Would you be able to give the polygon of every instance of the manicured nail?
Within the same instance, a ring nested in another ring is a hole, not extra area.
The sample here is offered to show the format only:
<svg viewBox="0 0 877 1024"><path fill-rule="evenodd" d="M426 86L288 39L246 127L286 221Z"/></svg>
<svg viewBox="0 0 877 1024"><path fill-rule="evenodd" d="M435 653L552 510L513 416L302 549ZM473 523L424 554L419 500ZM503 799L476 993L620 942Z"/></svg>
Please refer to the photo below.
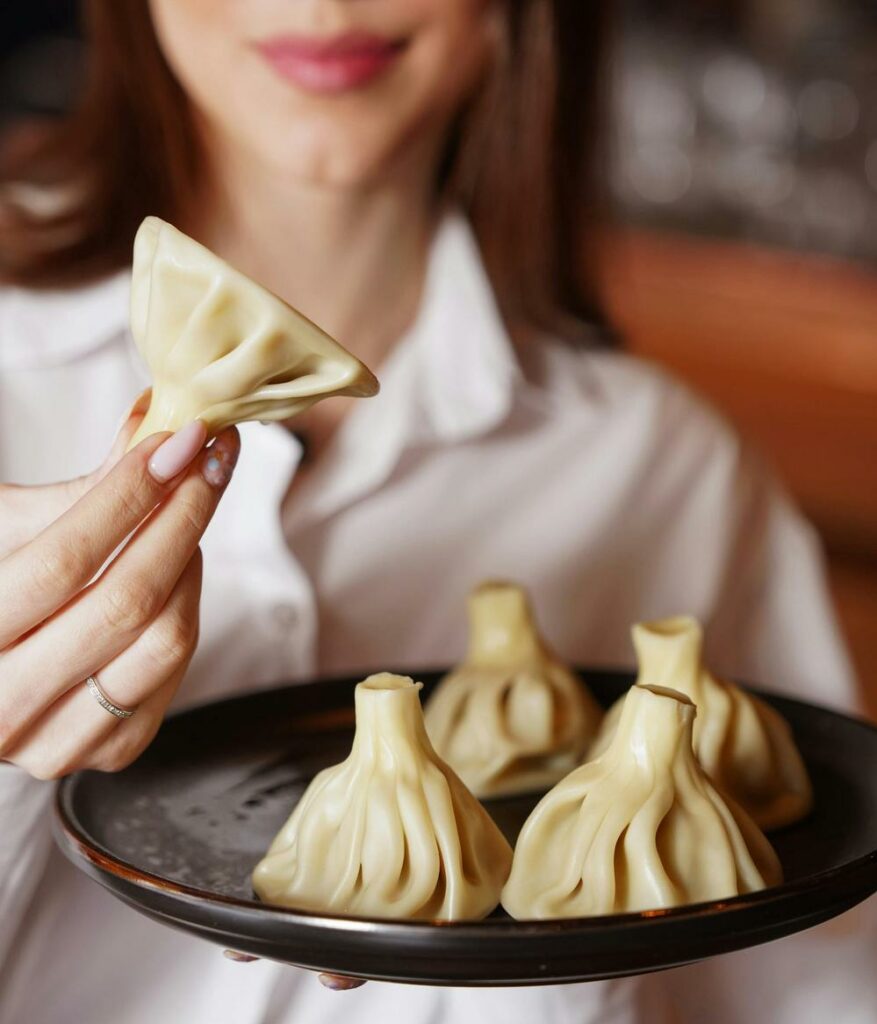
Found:
<svg viewBox="0 0 877 1024"><path fill-rule="evenodd" d="M355 989L365 984L365 980L325 973L320 973L317 978L323 986L332 990L339 991L343 991Z"/></svg>
<svg viewBox="0 0 877 1024"><path fill-rule="evenodd" d="M205 424L201 420L196 420L180 429L165 441L161 445L153 454L148 464L150 474L159 482L165 482L175 477L190 464L206 442L207 432Z"/></svg>
<svg viewBox="0 0 877 1024"><path fill-rule="evenodd" d="M254 956L229 949L225 949L223 952L224 957L235 962L246 963L256 961L258 958Z"/></svg>
<svg viewBox="0 0 877 1024"><path fill-rule="evenodd" d="M238 458L240 447L239 437L235 431L221 434L206 452L202 472L206 481L214 487L219 488L225 487L230 480Z"/></svg>

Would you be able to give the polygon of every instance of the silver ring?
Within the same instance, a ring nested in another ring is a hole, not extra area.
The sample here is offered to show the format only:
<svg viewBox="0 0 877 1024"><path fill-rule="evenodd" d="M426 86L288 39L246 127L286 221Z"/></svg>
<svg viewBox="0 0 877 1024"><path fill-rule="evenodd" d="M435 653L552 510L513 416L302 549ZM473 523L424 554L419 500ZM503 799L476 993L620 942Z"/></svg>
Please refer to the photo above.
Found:
<svg viewBox="0 0 877 1024"><path fill-rule="evenodd" d="M136 709L125 709L115 704L109 700L100 687L94 675L90 675L86 680L85 684L92 695L103 708L110 713L120 719L130 719L134 714Z"/></svg>

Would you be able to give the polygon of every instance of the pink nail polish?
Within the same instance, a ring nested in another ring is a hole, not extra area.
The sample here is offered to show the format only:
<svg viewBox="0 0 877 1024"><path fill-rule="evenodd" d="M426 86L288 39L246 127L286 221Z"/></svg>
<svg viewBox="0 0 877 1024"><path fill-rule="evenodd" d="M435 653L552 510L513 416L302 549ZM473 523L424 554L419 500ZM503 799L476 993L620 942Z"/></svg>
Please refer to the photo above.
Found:
<svg viewBox="0 0 877 1024"><path fill-rule="evenodd" d="M153 454L148 463L149 472L158 482L165 482L176 476L188 466L205 444L207 437L206 427L202 421L196 420L180 429L165 441Z"/></svg>
<svg viewBox="0 0 877 1024"><path fill-rule="evenodd" d="M205 480L214 487L219 488L225 487L231 478L239 453L239 444L235 435L223 435L207 451L202 470Z"/></svg>

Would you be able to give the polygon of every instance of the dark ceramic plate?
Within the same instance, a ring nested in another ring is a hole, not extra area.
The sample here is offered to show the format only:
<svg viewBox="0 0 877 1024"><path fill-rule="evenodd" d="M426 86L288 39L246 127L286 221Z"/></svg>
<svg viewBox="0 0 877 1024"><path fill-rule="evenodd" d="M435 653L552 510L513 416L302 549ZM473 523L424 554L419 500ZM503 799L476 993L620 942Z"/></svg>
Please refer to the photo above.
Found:
<svg viewBox="0 0 877 1024"><path fill-rule="evenodd" d="M789 719L813 779L817 810L805 821L771 836L783 863L787 883L752 895L668 910L581 919L517 923L499 911L483 922L451 924L376 921L307 913L263 905L254 898L249 879L253 867L317 770L344 759L351 743L353 678L255 693L190 710L169 718L149 750L130 768L114 776L87 772L64 779L57 792L56 836L61 847L77 866L141 913L231 949L315 969L371 979L454 985L498 985L573 982L659 970L779 938L840 914L877 890L877 728L795 700L767 698ZM492 800L486 805L512 842L537 797ZM608 704L632 682L628 674L585 670L584 675L601 701ZM429 690L438 674L420 673Z"/></svg>

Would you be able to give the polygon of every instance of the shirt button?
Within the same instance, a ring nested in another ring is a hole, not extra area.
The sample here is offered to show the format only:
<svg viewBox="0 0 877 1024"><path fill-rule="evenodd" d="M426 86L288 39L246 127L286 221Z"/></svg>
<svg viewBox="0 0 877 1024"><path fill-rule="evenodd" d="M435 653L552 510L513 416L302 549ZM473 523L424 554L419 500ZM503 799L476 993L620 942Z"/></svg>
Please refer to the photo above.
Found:
<svg viewBox="0 0 877 1024"><path fill-rule="evenodd" d="M286 604L276 605L273 611L274 622L280 627L286 629L293 627L297 622L299 617L296 608L292 605Z"/></svg>

